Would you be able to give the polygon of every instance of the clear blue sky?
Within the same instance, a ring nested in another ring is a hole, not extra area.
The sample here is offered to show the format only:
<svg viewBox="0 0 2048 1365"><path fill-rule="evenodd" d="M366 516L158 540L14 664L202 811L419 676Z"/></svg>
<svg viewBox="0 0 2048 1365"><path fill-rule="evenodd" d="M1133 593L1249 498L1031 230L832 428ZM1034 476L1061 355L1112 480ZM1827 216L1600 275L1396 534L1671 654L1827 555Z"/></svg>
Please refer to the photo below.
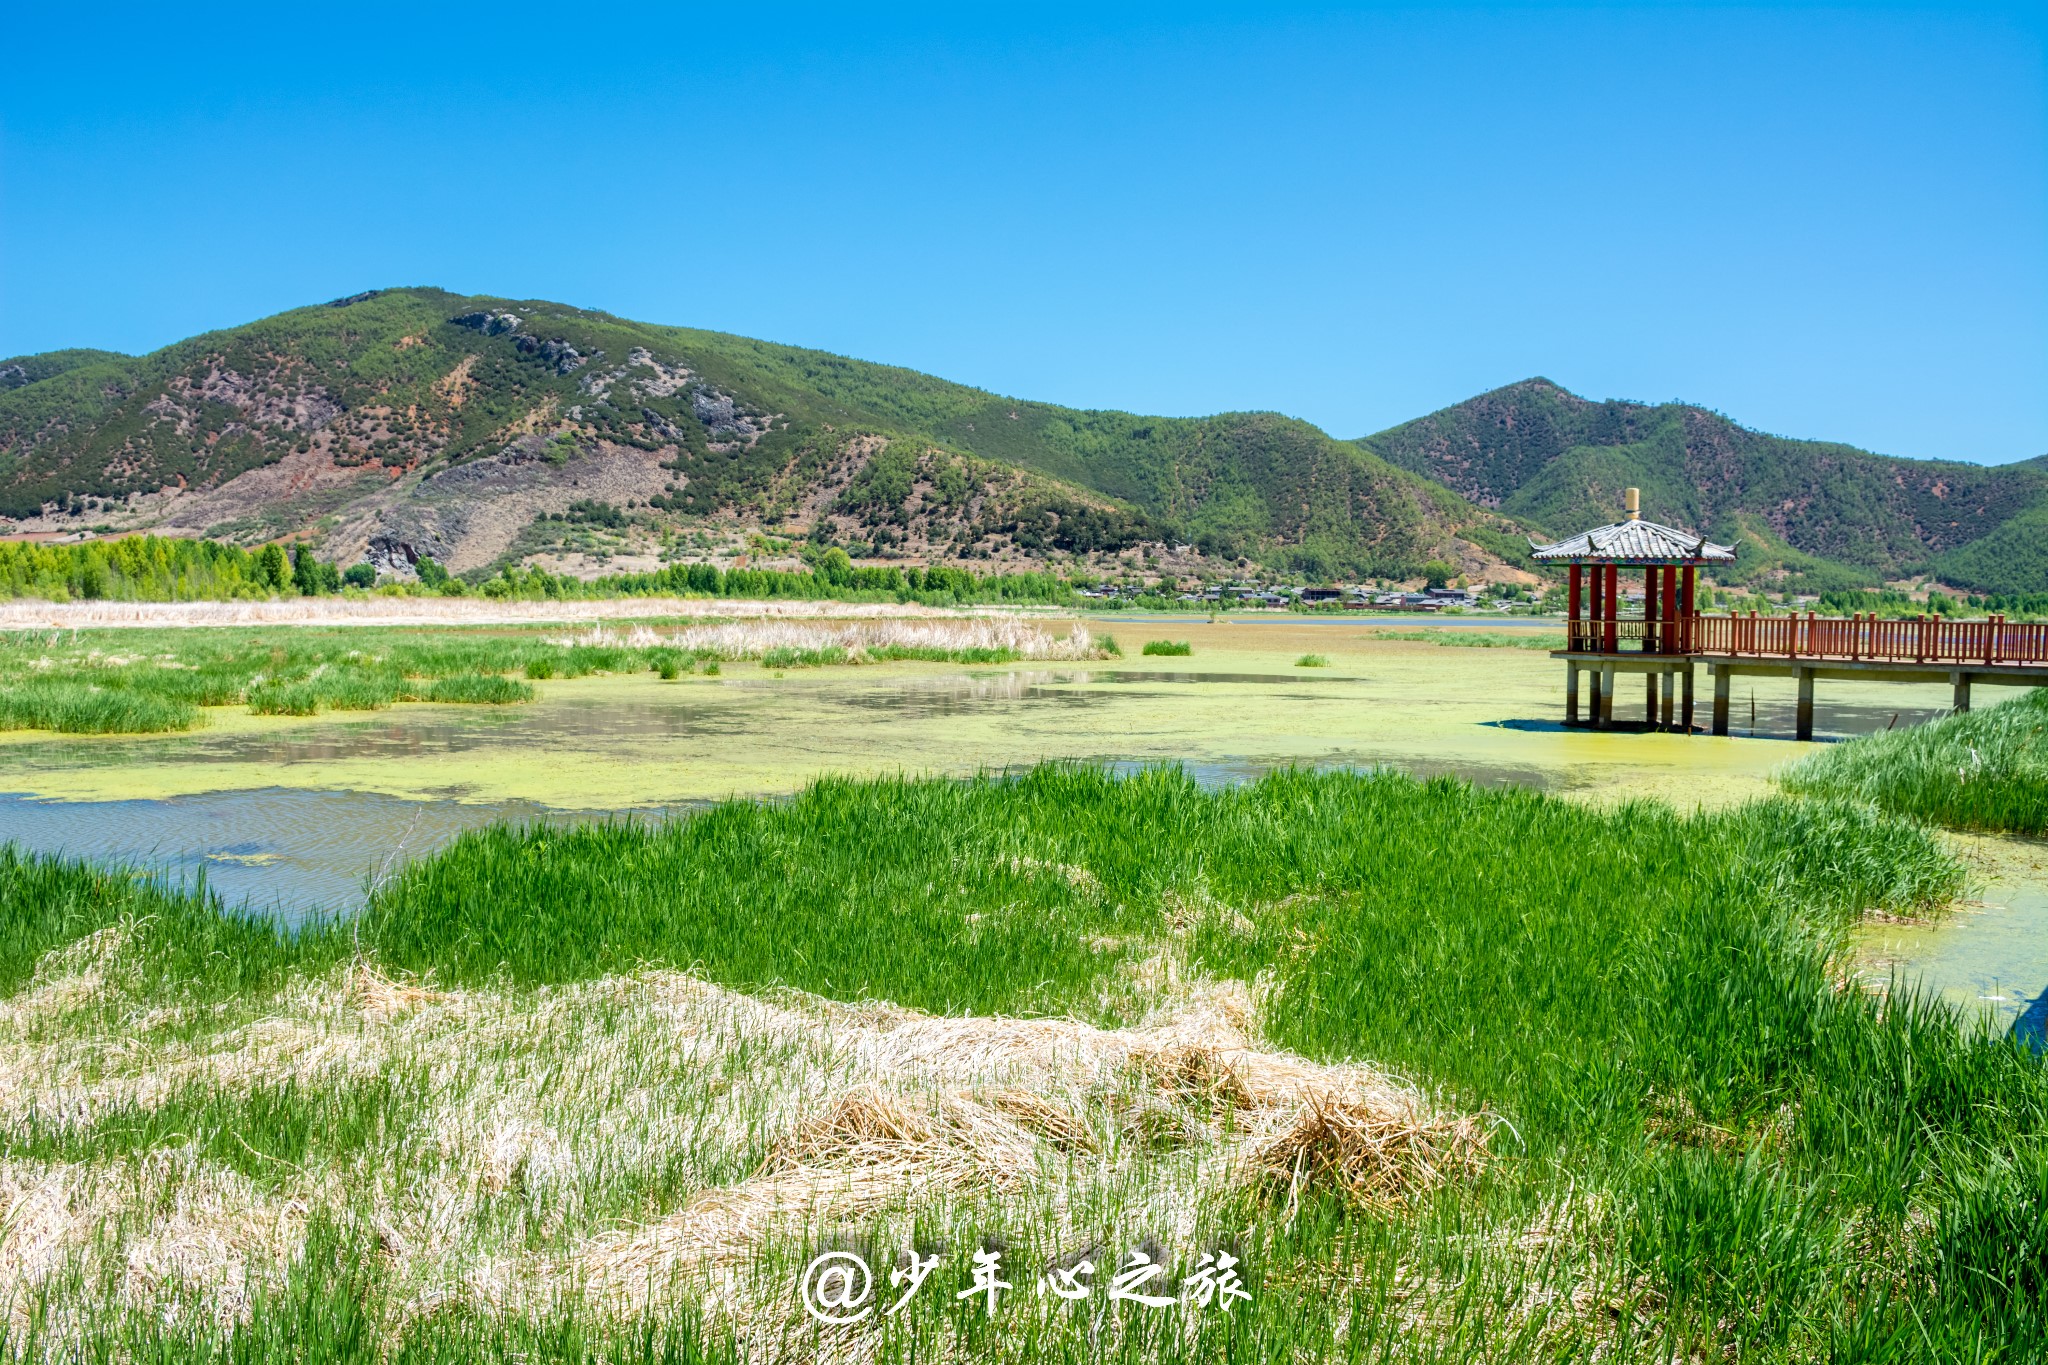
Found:
<svg viewBox="0 0 2048 1365"><path fill-rule="evenodd" d="M911 366L1015 396L1167 414L1274 408L1356 436L1535 373L1592 396L1694 400L1768 431L1849 441L1888 453L2004 461L2048 450L2048 7L1166 7L842 9L577 5L155 7L17 6L6 21L7 78L0 86L0 355L77 345L134 351L365 288L413 283L598 307L639 319L721 329Z"/></svg>

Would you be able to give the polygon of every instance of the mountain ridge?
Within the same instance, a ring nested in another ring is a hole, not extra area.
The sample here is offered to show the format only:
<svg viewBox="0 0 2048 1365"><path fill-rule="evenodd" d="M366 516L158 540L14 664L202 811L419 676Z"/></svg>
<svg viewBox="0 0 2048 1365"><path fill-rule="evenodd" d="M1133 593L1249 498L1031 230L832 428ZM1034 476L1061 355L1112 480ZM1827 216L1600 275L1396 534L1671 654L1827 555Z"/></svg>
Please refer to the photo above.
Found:
<svg viewBox="0 0 2048 1365"><path fill-rule="evenodd" d="M1623 488L1636 485L1653 515L1741 547L1738 582L1781 573L1808 586L1841 587L1923 575L1987 591L2036 591L2048 585L2048 556L2033 528L2048 528L2048 456L1997 466L1879 455L1842 443L1768 435L1694 404L1585 399L1541 377L1507 385L1360 440L1399 467L1433 478L1473 501L1547 533L1563 533L1611 519Z"/></svg>
<svg viewBox="0 0 2048 1365"><path fill-rule="evenodd" d="M342 563L364 558L401 574L424 555L464 571L517 561L584 570L744 553L762 537L839 544L861 557L1132 566L1170 575L1266 565L1311 577L1412 577L1429 565L1494 576L1527 570L1525 533L1557 534L1613 519L1623 486L1642 486L1650 514L1741 545L1740 579L1844 587L1924 571L1966 587L2036 591L2048 582L2048 457L2002 467L1901 460L1834 443L1766 436L1698 406L1584 399L1541 377L1511 384L1363 438L1338 439L1299 419L1267 411L1175 419L1014 399L912 370L729 334L643 323L563 304L405 288L370 291L197 336L139 357L80 349L0 361L0 511L18 532L153 529L237 540L306 539Z"/></svg>
<svg viewBox="0 0 2048 1365"><path fill-rule="evenodd" d="M725 334L637 323L563 305L408 289L362 294L193 338L142 357L89 359L0 395L0 513L48 530L101 521L243 540L297 534L399 570L421 553L468 568L562 549L545 543L575 503L604 502L665 548L774 527L876 553L958 560L1104 556L1150 547L1154 562L1284 561L1310 572L1403 575L1445 555L1479 566L1489 555L1460 532L1510 533L1507 522L1298 420L1267 413L1157 420L1014 400L911 371Z"/></svg>

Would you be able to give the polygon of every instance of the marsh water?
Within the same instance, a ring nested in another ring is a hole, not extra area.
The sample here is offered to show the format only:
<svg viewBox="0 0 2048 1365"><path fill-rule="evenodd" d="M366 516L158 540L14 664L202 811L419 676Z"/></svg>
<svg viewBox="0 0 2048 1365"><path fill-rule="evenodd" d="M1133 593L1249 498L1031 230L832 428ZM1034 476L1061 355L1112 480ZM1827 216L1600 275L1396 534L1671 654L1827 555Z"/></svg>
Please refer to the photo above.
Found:
<svg viewBox="0 0 2048 1365"><path fill-rule="evenodd" d="M1123 636L1127 658L1103 663L974 668L913 663L773 672L745 664L665 683L647 675L541 683L537 702L505 708L411 705L365 715L259 717L224 707L193 733L131 738L16 736L0 741L0 842L149 869L187 884L201 879L231 902L288 918L355 907L376 881L470 828L502 820L664 819L723 797L785 795L820 774L973 773L1054 759L1181 764L1201 782L1238 782L1280 765L1375 767L1531 786L1599 802L1651 795L1682 807L1739 801L1768 790L1770 773L1807 750L1789 739L1794 701L1790 680L1738 686L1731 738L1565 730L1562 668L1539 649L1454 647L1377 638L1375 629L1338 618L1206 622L1125 618L1090 623ZM1982 901L1939 927L1879 930L1868 947L1872 970L1915 980L2003 1021L2048 1011L2048 873L2038 848L2020 841L1972 840ZM1823 683L1815 723L1822 741L1925 721L1947 707L1943 688ZM1193 643L1191 657L1144 657L1136 645L1159 635ZM1616 716L1628 719L1643 704L1624 690ZM1329 660L1322 668L1297 664L1309 652Z"/></svg>

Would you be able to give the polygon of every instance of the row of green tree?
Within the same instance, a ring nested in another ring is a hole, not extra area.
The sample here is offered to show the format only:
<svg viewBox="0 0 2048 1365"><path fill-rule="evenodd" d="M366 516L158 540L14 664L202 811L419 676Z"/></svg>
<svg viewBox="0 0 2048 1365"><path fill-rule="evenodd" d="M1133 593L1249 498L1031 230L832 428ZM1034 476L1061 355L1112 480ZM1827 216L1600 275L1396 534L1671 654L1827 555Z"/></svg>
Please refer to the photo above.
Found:
<svg viewBox="0 0 2048 1365"><path fill-rule="evenodd" d="M376 586L378 574L370 564L360 563L343 572L302 545L290 550L273 543L251 551L219 541L144 535L70 544L0 541L0 596L68 600L176 601L315 596ZM532 567L507 566L475 581L456 577L429 557L418 561L416 584L386 585L387 590L523 599L677 595L762 599L842 598L883 601L1064 603L1072 598L1072 585L1054 575L1032 572L979 575L961 568L855 566L842 549L818 553L804 569L722 568L709 563L673 564L655 572L611 575L590 582Z"/></svg>
<svg viewBox="0 0 2048 1365"><path fill-rule="evenodd" d="M1821 594L1814 608L1823 614L1836 615L1874 614L1886 618L1907 618L1923 615L1950 616L1978 616L1998 613L2014 619L2048 616L2048 592L1970 594L1953 595L1937 590L1928 592L1923 600L1899 589L1870 590L1835 590Z"/></svg>
<svg viewBox="0 0 2048 1365"><path fill-rule="evenodd" d="M137 536L70 544L0 541L0 596L71 600L214 600L331 593L348 586L367 587L375 582L375 569L359 564L343 575L333 564L319 560L305 545L289 551L274 543L252 551L219 541L147 536Z"/></svg>

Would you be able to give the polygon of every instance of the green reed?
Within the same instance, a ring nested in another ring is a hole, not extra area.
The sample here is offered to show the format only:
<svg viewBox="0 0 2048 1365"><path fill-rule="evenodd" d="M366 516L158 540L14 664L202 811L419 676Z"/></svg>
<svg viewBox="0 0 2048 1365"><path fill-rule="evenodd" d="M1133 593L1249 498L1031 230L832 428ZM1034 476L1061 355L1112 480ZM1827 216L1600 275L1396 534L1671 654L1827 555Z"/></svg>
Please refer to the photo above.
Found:
<svg viewBox="0 0 2048 1365"><path fill-rule="evenodd" d="M2032 688L2016 698L1982 710L1950 715L1922 725L1866 736L1829 746L1793 765L1780 776L1780 784L1793 791L1846 796L1874 803L1886 810L1951 827L2039 835L2048 833L2048 692Z"/></svg>
<svg viewBox="0 0 2048 1365"><path fill-rule="evenodd" d="M1960 892L1961 870L1924 829L1861 805L1794 797L1688 816L1652 802L1597 809L1532 792L1376 773L1282 771L1247 786L1207 790L1178 771L1051 766L974 780L822 781L785 803L728 802L683 820L477 830L378 889L360 920L283 936L152 884L47 860L0 857L0 968L19 989L39 955L111 923L137 926L146 966L107 1028L161 997L240 1000L252 1015L279 984L357 957L385 972L542 997L599 976L667 964L740 988L797 987L842 1001L875 996L934 1011L1056 1012L1112 1023L1141 1017L1156 1001L1138 964L1164 953L1194 975L1263 981L1271 1040L1317 1058L1368 1058L1497 1123L1489 1175L1397 1213L1362 1214L1310 1192L1290 1220L1268 1205L1203 1212L1204 1227L1250 1229L1260 1296L1226 1327L1021 1315L990 1327L937 1308L892 1330L874 1358L1503 1360L1508 1359L2028 1359L2041 1352L2048 1295L2048 1078L2024 1047L1971 1031L1951 1008L1901 993L1884 1002L1840 984L1834 962L1862 911L1929 912ZM716 1358L726 1346L681 1307L647 1322L464 1312L413 1319L393 1345L356 1321L387 1322L402 1289L379 1284L376 1257L342 1250L374 1229L341 1227L236 1328L109 1318L106 1356L283 1359L297 1329L353 1359L379 1341L405 1359ZM17 1158L74 1160L184 1134L257 1180L263 1159L226 1151L236 1133L263 1156L307 1164L394 1150L429 1076L401 1073L304 1091L168 1092L166 1116L117 1115L81 1133L8 1117L0 1149ZM596 1199L594 1217L656 1217L686 1186L658 1172ZM996 1231L1031 1246L1029 1219L989 1206ZM681 1075L645 1094L690 1093Z"/></svg>

